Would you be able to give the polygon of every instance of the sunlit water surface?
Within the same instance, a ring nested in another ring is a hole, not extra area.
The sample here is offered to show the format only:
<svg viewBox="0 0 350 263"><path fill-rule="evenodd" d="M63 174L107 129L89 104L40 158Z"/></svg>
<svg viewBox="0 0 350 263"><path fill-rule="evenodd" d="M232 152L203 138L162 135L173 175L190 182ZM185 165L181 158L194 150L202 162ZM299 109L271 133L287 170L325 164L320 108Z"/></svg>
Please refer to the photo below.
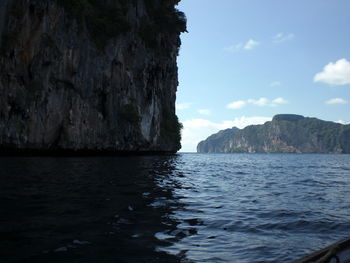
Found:
<svg viewBox="0 0 350 263"><path fill-rule="evenodd" d="M244 154L180 154L172 156L62 158L0 158L0 258L6 262L250 262L289 262L315 250L350 235L350 155Z"/></svg>

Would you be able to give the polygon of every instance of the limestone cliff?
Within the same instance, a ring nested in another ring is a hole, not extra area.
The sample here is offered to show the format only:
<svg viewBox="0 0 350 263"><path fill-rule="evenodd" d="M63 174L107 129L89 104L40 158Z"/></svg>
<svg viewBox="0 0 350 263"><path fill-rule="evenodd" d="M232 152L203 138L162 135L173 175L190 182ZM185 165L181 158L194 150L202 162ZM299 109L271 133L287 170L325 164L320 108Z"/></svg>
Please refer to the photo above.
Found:
<svg viewBox="0 0 350 263"><path fill-rule="evenodd" d="M175 114L175 101L178 82L176 60L180 44L179 34L187 29L185 15L174 7L180 0L0 0L0 153L28 151L54 152L77 151L144 152L154 151L167 152L176 152L180 147L180 125Z"/></svg>
<svg viewBox="0 0 350 263"><path fill-rule="evenodd" d="M350 153L350 125L342 125L337 123L325 121L314 118L307 118L299 115L285 114L275 116L271 122L267 122L263 125L254 125L241 129L235 128L222 131L209 137L204 141L200 142L197 147L197 152L235 152L258 153Z"/></svg>

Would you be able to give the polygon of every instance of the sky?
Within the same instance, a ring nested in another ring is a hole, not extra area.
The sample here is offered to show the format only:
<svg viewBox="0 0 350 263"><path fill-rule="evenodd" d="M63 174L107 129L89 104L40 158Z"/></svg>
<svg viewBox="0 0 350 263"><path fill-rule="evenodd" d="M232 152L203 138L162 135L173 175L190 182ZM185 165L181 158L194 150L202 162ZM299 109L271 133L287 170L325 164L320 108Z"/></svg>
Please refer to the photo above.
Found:
<svg viewBox="0 0 350 263"><path fill-rule="evenodd" d="M350 123L350 0L344 0L182 0L177 7L186 14L188 22L187 27L188 32L181 35L182 43L178 60L179 84L177 93L176 112L184 127L182 131L182 152L195 152L198 143L217 131L235 126L241 128L254 124L261 124L272 119L273 115L285 113L298 114L330 121Z"/></svg>

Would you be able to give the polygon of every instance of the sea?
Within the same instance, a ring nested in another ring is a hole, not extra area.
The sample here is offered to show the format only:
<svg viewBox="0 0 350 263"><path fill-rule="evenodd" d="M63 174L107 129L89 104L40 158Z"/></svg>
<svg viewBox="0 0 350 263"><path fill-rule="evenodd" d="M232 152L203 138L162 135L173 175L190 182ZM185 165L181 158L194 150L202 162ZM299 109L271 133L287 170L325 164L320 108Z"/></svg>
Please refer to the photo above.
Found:
<svg viewBox="0 0 350 263"><path fill-rule="evenodd" d="M215 154L179 153L174 155L152 156L85 157L0 157L0 262L46 262L88 262L171 262L236 262L240 263L269 262L291 262L313 251L350 236L350 155L306 154Z"/></svg>

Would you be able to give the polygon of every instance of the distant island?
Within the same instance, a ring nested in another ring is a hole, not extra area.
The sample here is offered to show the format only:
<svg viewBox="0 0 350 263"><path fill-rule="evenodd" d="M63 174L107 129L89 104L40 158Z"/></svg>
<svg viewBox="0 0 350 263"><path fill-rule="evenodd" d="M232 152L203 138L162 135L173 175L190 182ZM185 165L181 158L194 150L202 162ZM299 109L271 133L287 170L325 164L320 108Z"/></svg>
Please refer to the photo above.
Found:
<svg viewBox="0 0 350 263"><path fill-rule="evenodd" d="M273 117L272 121L267 122L262 125L254 125L248 126L243 129L235 128L223 130L210 136L205 140L200 142L197 147L197 152L204 153L350 153L350 125L344 125L333 122L291 114L280 114Z"/></svg>

